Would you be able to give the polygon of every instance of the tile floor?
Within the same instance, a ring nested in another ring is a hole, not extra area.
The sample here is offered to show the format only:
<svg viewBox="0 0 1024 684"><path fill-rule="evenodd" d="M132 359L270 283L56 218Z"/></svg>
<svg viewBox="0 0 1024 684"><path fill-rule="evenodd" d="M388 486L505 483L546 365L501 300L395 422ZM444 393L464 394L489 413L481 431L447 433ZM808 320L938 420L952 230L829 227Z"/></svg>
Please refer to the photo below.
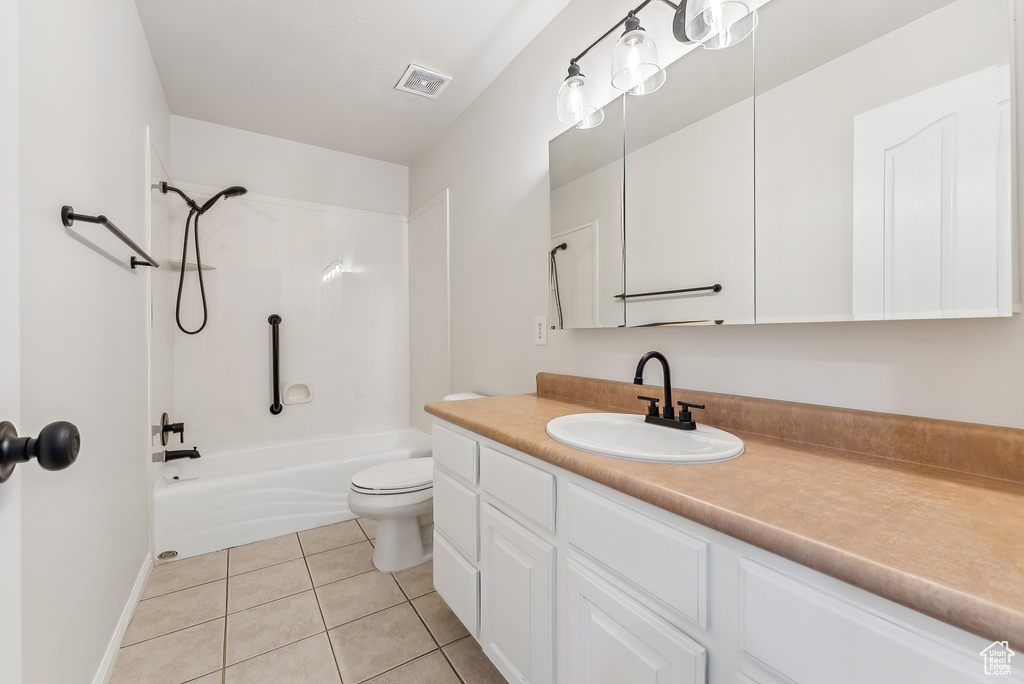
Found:
<svg viewBox="0 0 1024 684"><path fill-rule="evenodd" d="M505 681L433 588L431 563L395 573L382 573L371 565L375 522L361 519L318 528L155 567L122 642L111 684L359 684L501 684Z"/></svg>

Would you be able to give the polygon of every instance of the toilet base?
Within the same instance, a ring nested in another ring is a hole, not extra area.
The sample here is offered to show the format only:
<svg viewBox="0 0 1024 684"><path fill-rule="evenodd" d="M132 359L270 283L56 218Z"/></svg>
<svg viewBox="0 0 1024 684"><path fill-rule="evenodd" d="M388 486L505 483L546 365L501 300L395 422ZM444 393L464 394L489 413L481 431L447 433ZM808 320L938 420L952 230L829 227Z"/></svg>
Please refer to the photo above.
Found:
<svg viewBox="0 0 1024 684"><path fill-rule="evenodd" d="M419 565L432 559L432 537L428 537L428 541L424 541L424 534L420 524L420 518L415 516L396 518L387 518L378 521L373 560L375 567L384 572L395 572Z"/></svg>

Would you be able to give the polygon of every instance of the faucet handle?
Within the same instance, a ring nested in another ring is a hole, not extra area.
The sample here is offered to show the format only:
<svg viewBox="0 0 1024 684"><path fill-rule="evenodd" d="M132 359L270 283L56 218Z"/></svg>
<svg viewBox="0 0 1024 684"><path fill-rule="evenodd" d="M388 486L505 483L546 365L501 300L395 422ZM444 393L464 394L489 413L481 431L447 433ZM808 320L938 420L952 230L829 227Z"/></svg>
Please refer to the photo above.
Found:
<svg viewBox="0 0 1024 684"><path fill-rule="evenodd" d="M693 408L698 409L705 409L705 405L680 401L676 403L681 407L679 419L683 424L681 429L688 430L695 430L697 424L693 419L689 409Z"/></svg>
<svg viewBox="0 0 1024 684"><path fill-rule="evenodd" d="M647 409L647 416L660 417L658 406L659 398L643 396L637 396L638 399L648 401L649 405Z"/></svg>

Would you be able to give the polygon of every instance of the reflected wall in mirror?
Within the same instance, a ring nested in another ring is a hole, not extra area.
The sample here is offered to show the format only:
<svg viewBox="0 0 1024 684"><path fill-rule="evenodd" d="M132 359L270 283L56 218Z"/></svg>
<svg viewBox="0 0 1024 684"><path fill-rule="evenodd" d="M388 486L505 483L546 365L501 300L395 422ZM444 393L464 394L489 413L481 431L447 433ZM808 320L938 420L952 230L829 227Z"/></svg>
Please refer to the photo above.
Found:
<svg viewBox="0 0 1024 684"><path fill-rule="evenodd" d="M655 94L625 98L625 323L628 327L706 323L754 323L754 98L753 39L722 50L694 49L667 68L667 83Z"/></svg>
<svg viewBox="0 0 1024 684"><path fill-rule="evenodd" d="M1009 3L1004 0L866 0L827 4L816 0L775 0L761 9L756 39L756 262L757 322L827 321L1011 315L1017 299L1015 231L1012 212Z"/></svg>
<svg viewBox="0 0 1024 684"><path fill-rule="evenodd" d="M549 323L552 328L622 327L625 323L623 302L615 298L623 289L622 277L623 96L604 107L605 119L599 127L586 129L571 128L549 143L551 234L548 256L549 266Z"/></svg>

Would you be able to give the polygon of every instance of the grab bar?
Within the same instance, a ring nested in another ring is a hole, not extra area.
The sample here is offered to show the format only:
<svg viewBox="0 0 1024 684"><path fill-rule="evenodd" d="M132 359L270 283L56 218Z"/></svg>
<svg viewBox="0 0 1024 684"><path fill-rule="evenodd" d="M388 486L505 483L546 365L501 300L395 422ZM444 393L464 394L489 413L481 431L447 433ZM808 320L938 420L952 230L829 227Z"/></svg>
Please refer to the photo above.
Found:
<svg viewBox="0 0 1024 684"><path fill-rule="evenodd" d="M130 265L133 270L140 266L159 268L157 260L150 256L127 235L103 215L91 216L74 213L72 206L66 205L62 207L61 216L63 225L70 228L76 220L85 222L101 224L143 259L132 256L130 260Z"/></svg>
<svg viewBox="0 0 1024 684"><path fill-rule="evenodd" d="M283 411L283 406L281 402L280 387L279 359L280 353L279 328L282 320L281 316L277 314L273 314L267 319L272 328L272 371L273 393L273 403L270 407L270 411L274 416L279 414Z"/></svg>
<svg viewBox="0 0 1024 684"><path fill-rule="evenodd" d="M698 292L705 291L710 291L714 293L721 292L723 288L719 283L709 286L673 290L628 294L619 294L614 296L614 298L623 300L631 298L647 297Z"/></svg>

